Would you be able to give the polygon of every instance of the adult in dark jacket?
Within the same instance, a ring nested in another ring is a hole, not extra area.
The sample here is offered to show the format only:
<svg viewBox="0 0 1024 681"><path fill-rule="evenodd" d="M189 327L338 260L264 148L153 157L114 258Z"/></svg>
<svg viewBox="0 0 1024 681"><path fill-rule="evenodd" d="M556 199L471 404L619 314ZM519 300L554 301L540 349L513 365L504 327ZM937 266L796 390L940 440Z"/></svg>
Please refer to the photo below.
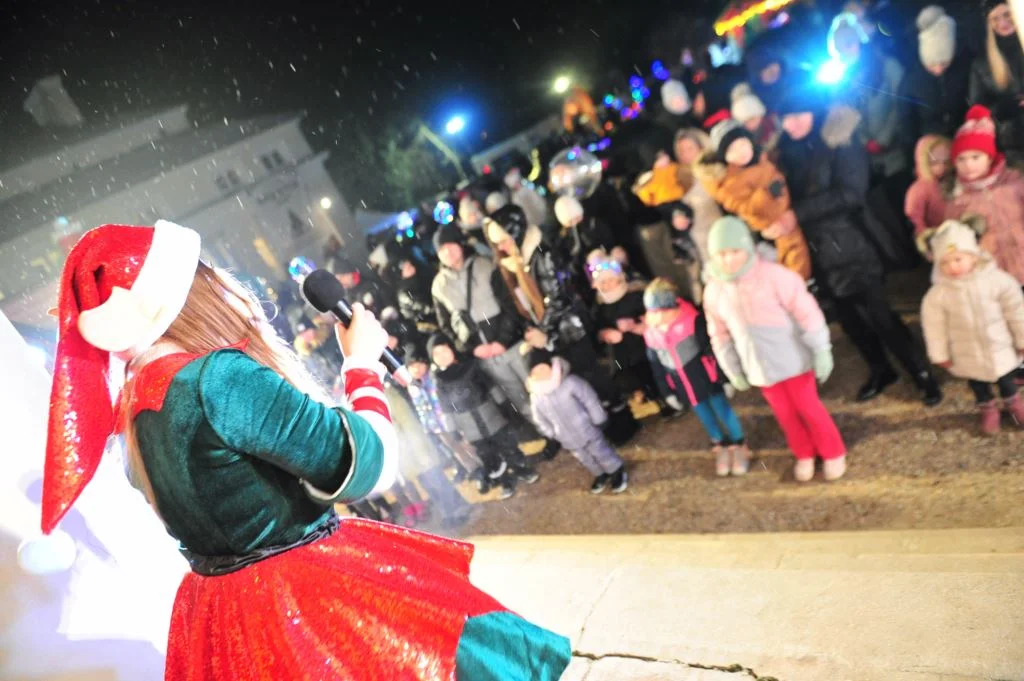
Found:
<svg viewBox="0 0 1024 681"><path fill-rule="evenodd" d="M1019 160L1024 153L1024 63L1024 53L1009 5L1003 0L984 0L983 5L986 21L986 44L984 52L975 59L971 71L968 98L970 105L981 104L990 109L997 124L998 144L1011 161Z"/></svg>
<svg viewBox="0 0 1024 681"><path fill-rule="evenodd" d="M807 42L807 36L800 33L807 31L806 25L796 25L792 22L784 26L758 35L745 52L744 60L747 70L747 79L754 93L765 106L769 113L775 113L780 99L786 88L786 84L794 79L794 72L798 70L798 59L794 52Z"/></svg>
<svg viewBox="0 0 1024 681"><path fill-rule="evenodd" d="M482 368L506 395L513 408L521 418L516 421L521 443L540 438L532 427L522 427L529 422L530 408L526 382L528 375L523 341L524 323L515 310L515 303L493 261L464 248L462 231L455 224L442 226L435 234L434 243L442 266L432 282L431 291L439 328L453 340L458 351L471 354L480 362ZM551 440L545 447L545 456L553 456L560 447Z"/></svg>
<svg viewBox="0 0 1024 681"><path fill-rule="evenodd" d="M396 294L398 309L402 317L416 326L417 330L423 333L432 333L438 330L437 317L431 292L433 275L421 267L411 258L405 258L399 262L398 267L399 280L396 285Z"/></svg>
<svg viewBox="0 0 1024 681"><path fill-rule="evenodd" d="M345 256L339 254L331 258L328 262L327 269L333 273L345 289L348 303L360 302L367 309L378 315L385 309L396 305L393 293L387 285L371 271L365 271Z"/></svg>
<svg viewBox="0 0 1024 681"><path fill-rule="evenodd" d="M589 382L601 398L609 415L607 435L615 444L621 445L635 434L638 426L625 400L607 372L598 364L598 356L590 338L593 325L582 299L577 292L568 261L562 250L544 242L543 234L538 227L527 224L525 214L515 206L512 210L499 212L489 220L485 230L498 261L497 270L513 299L514 306L528 327L523 337L529 345L555 352L567 360L577 374Z"/></svg>
<svg viewBox="0 0 1024 681"><path fill-rule="evenodd" d="M902 84L900 97L905 100L904 141L911 146L925 134L934 134L952 138L963 119L967 109L968 84L971 70L971 56L963 49L957 49L957 23L939 7L932 5L922 10L917 19L918 35L918 61L911 67Z"/></svg>
<svg viewBox="0 0 1024 681"><path fill-rule="evenodd" d="M811 87L794 88L780 103L785 133L780 141L778 166L785 175L790 190L792 210L808 241L815 277L825 293L833 298L840 323L870 368L869 380L858 392L857 401L871 400L898 379L886 355L886 349L897 357L924 393L924 403L930 406L941 402L942 395L922 350L903 323L888 304L884 288L883 270L879 255L866 236L865 205L869 185L870 165L867 150L853 139L860 117L852 108L835 106L825 115L821 112L816 94Z"/></svg>

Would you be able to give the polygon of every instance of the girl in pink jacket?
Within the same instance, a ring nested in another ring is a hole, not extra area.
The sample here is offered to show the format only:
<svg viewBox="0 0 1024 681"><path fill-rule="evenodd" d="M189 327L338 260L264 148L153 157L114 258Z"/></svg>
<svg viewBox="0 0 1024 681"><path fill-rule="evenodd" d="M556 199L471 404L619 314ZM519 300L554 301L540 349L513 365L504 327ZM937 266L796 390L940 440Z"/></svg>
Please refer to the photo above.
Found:
<svg viewBox="0 0 1024 681"><path fill-rule="evenodd" d="M648 357L660 390L670 406L676 407L682 398L692 406L710 438L716 461L716 474L721 477L731 474L738 476L746 474L749 468L750 454L739 419L725 396L722 377L712 353L704 318L692 304L680 298L678 291L668 279L658 278L648 285L643 296L646 312L644 336Z"/></svg>
<svg viewBox="0 0 1024 681"><path fill-rule="evenodd" d="M964 124L958 131L952 144L952 157L956 167L956 181L948 200L946 218L960 221L969 215L984 218L986 230L979 240L981 248L992 255L998 267L1013 276L1024 287L1024 176L1018 171L1007 166L1005 157L997 150L995 125L987 108L976 105L969 110Z"/></svg>
<svg viewBox="0 0 1024 681"><path fill-rule="evenodd" d="M707 281L703 303L712 345L719 364L737 391L759 386L770 406L796 460L794 475L797 481L806 482L813 478L816 455L824 460L825 480L836 480L846 472L846 447L834 421L819 397L815 380L824 382L832 372L833 362L829 332L823 313L800 276L779 265L757 259L750 229L739 219L728 215L715 222L709 235L710 262L705 272Z"/></svg>

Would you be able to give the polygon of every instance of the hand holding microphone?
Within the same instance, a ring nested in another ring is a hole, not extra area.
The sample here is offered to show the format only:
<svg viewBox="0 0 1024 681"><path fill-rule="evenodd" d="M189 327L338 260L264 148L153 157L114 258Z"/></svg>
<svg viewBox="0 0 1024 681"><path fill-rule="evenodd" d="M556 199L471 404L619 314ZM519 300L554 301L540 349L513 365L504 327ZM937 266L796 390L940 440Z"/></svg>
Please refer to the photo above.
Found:
<svg viewBox="0 0 1024 681"><path fill-rule="evenodd" d="M408 371L401 362L387 347L387 334L375 317L360 304L350 307L345 300L345 289L333 274L325 270L316 270L309 274L302 283L302 293L307 302L320 312L331 312L339 321L341 327L348 327L335 331L344 357L357 357L362 361L381 361L403 386L412 381Z"/></svg>
<svg viewBox="0 0 1024 681"><path fill-rule="evenodd" d="M338 343L345 358L357 358L361 361L371 362L378 361L387 345L388 335L380 323L371 312L366 310L359 302L352 305L352 318L347 328L340 322L335 325L335 330Z"/></svg>

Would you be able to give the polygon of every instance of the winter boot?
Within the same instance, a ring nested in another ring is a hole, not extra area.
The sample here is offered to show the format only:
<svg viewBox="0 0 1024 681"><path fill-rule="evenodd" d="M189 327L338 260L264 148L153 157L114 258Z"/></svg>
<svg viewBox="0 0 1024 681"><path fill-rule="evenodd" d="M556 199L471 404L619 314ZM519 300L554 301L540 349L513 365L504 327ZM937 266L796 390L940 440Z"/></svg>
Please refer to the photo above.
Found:
<svg viewBox="0 0 1024 681"><path fill-rule="evenodd" d="M734 476L740 476L744 475L748 472L751 458L751 453L748 447L744 444L739 444L728 447L731 458L731 474Z"/></svg>
<svg viewBox="0 0 1024 681"><path fill-rule="evenodd" d="M1024 401L1019 394L1004 400L1004 407L1009 413L1011 417L1019 428L1024 428Z"/></svg>
<svg viewBox="0 0 1024 681"><path fill-rule="evenodd" d="M718 477L725 477L729 475L730 469L730 452L728 448L720 444L714 444L712 447L712 452L715 457L715 472Z"/></svg>
<svg viewBox="0 0 1024 681"><path fill-rule="evenodd" d="M823 467L824 477L826 481L833 481L837 480L843 476L847 470L846 455L838 457L824 460Z"/></svg>
<svg viewBox="0 0 1024 681"><path fill-rule="evenodd" d="M611 490L613 494L618 494L626 491L628 484L628 475L623 464L616 472L612 474L610 481Z"/></svg>
<svg viewBox="0 0 1024 681"><path fill-rule="evenodd" d="M882 369L872 369L871 373L867 382L859 389L856 399L857 402L866 402L876 398L888 387L895 383L898 379L898 376L890 366Z"/></svg>
<svg viewBox="0 0 1024 681"><path fill-rule="evenodd" d="M813 479L815 471L815 460L812 456L811 458L797 459L794 466L794 477L799 483L808 482Z"/></svg>
<svg viewBox="0 0 1024 681"><path fill-rule="evenodd" d="M915 376L915 383L922 392L922 401L925 406L930 407L938 405L943 399L943 394L934 375L931 371L923 371Z"/></svg>
<svg viewBox="0 0 1024 681"><path fill-rule="evenodd" d="M994 400L979 404L981 427L982 434L991 436L999 433L1001 414L998 403Z"/></svg>
<svg viewBox="0 0 1024 681"><path fill-rule="evenodd" d="M590 488L590 492L593 494L601 494L608 486L610 481L611 475L606 473L603 473L595 478Z"/></svg>

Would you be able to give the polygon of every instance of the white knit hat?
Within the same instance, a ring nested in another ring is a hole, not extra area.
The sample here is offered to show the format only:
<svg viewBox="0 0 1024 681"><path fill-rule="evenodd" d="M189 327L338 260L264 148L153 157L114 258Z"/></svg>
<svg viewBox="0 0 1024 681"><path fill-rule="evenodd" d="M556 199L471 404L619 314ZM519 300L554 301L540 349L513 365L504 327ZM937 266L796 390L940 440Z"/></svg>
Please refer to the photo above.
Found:
<svg viewBox="0 0 1024 681"><path fill-rule="evenodd" d="M934 232L930 239L929 246L936 262L948 253L959 252L969 253L975 255L982 255L978 242L978 234L973 226L964 222L955 220L947 220L938 228Z"/></svg>
<svg viewBox="0 0 1024 681"><path fill-rule="evenodd" d="M584 210L581 204L575 197L569 196L561 196L555 201L554 210L557 219L562 226L569 226L584 216Z"/></svg>
<svg viewBox="0 0 1024 681"><path fill-rule="evenodd" d="M919 34L919 54L921 62L925 67L941 64L949 64L953 58L956 46L956 21L944 12L940 6L931 5L922 9L917 18L916 23Z"/></svg>
<svg viewBox="0 0 1024 681"><path fill-rule="evenodd" d="M508 198L503 192L492 192L487 197L485 203L485 211L489 216L508 204Z"/></svg>
<svg viewBox="0 0 1024 681"><path fill-rule="evenodd" d="M740 83L731 91L731 117L741 124L743 124L752 119L765 116L767 112L764 104L753 92L748 83Z"/></svg>
<svg viewBox="0 0 1024 681"><path fill-rule="evenodd" d="M718 153L724 153L725 150L720 148L727 134L742 127L738 121L731 118L728 118L714 125L710 132L710 137L712 148Z"/></svg>
<svg viewBox="0 0 1024 681"><path fill-rule="evenodd" d="M690 97L684 84L677 80L671 79L664 82L661 89L662 104L669 113L676 115L684 115L690 111L692 104Z"/></svg>

